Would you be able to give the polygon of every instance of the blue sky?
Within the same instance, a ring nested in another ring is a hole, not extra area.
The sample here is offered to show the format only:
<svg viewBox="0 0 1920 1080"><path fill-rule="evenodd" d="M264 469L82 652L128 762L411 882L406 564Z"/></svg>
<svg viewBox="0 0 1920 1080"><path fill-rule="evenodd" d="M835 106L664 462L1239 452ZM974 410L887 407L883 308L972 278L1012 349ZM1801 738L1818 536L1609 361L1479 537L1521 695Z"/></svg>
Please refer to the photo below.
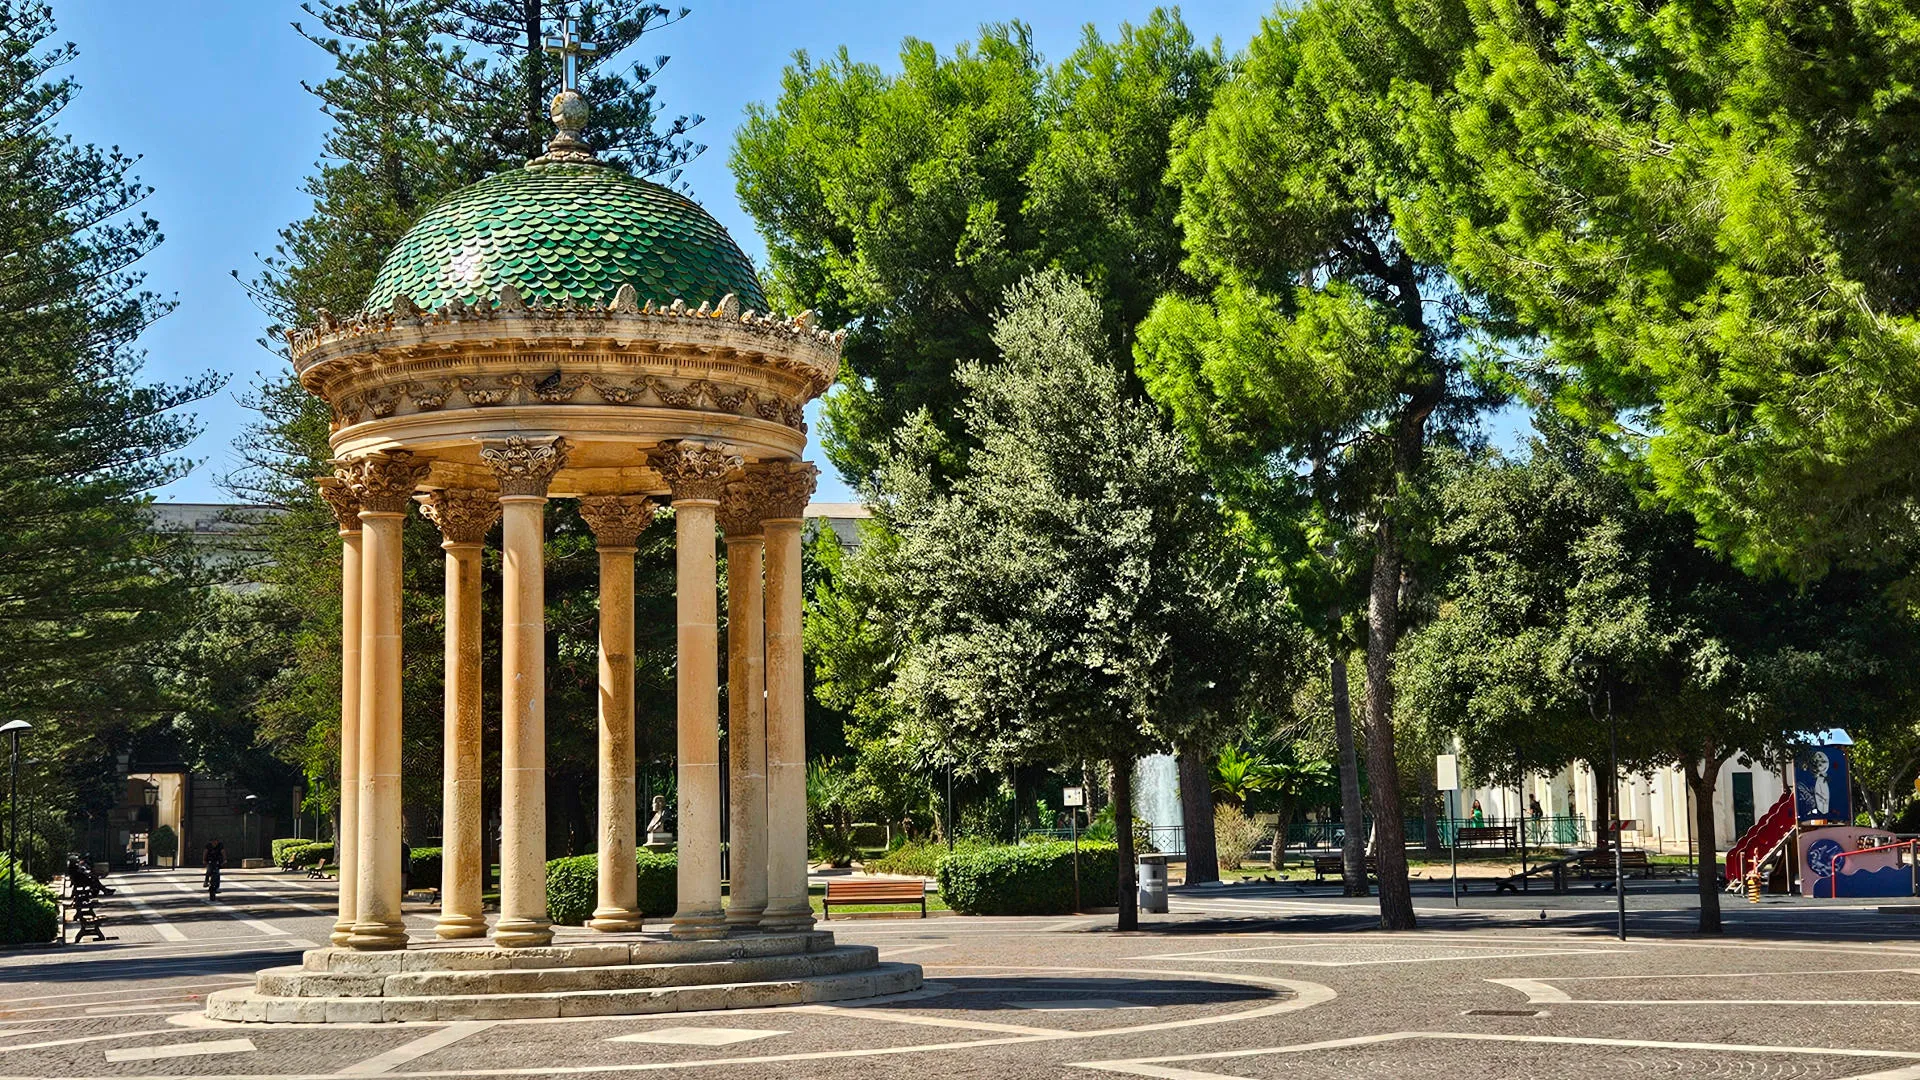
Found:
<svg viewBox="0 0 1920 1080"><path fill-rule="evenodd" d="M215 481L234 464L231 446L250 416L238 399L279 360L257 344L263 319L228 273L255 269L254 253L272 249L277 230L308 211L299 187L316 158L327 124L302 84L327 77L325 57L289 25L304 16L295 0L54 0L61 38L78 44L80 59L68 69L83 89L60 123L66 134L140 155L139 177L156 189L145 209L161 222L167 240L145 264L151 288L178 300L179 308L145 335L149 374L162 380L212 368L231 377L228 390L199 408L205 432L189 452L204 464L160 495L166 500L197 501L224 498ZM977 0L970 4L862 1L834 2L686 1L695 10L686 20L642 42L636 52L673 57L659 79L661 100L669 110L707 116L698 133L711 148L685 175L697 196L758 262L765 249L736 202L726 155L747 103L775 98L782 69L797 48L822 56L846 44L855 57L895 69L901 39L920 36L947 50L985 23L1019 18L1031 24L1044 55L1056 59L1071 51L1088 21L1109 35L1121 21L1140 21L1155 5L1143 2ZM1246 43L1271 5L1263 0L1210 0L1185 12L1202 38L1220 37L1230 52ZM837 477L824 477L819 499L851 498Z"/></svg>

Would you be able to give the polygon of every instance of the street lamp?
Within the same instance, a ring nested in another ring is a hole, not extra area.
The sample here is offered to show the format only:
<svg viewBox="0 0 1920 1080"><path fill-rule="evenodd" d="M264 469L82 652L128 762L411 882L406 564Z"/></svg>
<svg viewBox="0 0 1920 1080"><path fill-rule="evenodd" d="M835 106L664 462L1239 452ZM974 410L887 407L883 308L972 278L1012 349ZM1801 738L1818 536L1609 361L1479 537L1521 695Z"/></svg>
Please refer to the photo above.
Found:
<svg viewBox="0 0 1920 1080"><path fill-rule="evenodd" d="M249 824L255 812L258 796L254 794L249 794L244 797L242 852L242 865L247 857L244 853L251 848L248 842L249 830Z"/></svg>
<svg viewBox="0 0 1920 1080"><path fill-rule="evenodd" d="M9 802L11 823L10 827L7 912L10 921L18 918L15 892L18 866L19 750L20 735L32 731L32 726L24 720L16 719L0 725L0 734L11 735L11 748Z"/></svg>

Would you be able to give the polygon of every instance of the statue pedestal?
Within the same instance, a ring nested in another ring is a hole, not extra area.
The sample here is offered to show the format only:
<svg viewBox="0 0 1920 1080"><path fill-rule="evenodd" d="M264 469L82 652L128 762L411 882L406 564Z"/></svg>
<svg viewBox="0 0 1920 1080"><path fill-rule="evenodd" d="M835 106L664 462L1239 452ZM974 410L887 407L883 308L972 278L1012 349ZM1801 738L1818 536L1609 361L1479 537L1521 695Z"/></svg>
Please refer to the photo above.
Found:
<svg viewBox="0 0 1920 1080"><path fill-rule="evenodd" d="M675 846L675 836L671 833L660 833L649 831L642 846L647 850L654 853L665 853L673 851Z"/></svg>

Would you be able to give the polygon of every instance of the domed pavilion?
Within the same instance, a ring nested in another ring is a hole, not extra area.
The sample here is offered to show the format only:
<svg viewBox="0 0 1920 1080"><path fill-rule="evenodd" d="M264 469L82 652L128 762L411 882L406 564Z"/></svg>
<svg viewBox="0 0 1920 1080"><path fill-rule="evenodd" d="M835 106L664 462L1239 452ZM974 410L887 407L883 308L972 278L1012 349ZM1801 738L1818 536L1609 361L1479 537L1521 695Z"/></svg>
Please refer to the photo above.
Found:
<svg viewBox="0 0 1920 1080"><path fill-rule="evenodd" d="M256 987L213 995L210 1016L246 1020L381 1020L650 1011L862 996L918 987L920 972L814 931L808 894L801 618L801 526L817 470L807 462L803 408L835 379L842 335L817 329L811 315L770 315L750 262L718 222L687 197L599 162L581 139L588 107L569 82L552 106L558 133L543 157L455 192L423 215L385 260L362 312L291 332L291 357L303 386L329 403L336 474L319 482L340 523L344 588L339 912L330 947L309 953L301 969L262 973ZM554 498L573 498L598 542L600 575L599 880L590 931L555 931L546 914L543 509ZM401 914L401 531L415 509L444 534L446 594L443 874L435 942L410 944ZM634 547L662 504L672 505L677 554L678 903L668 937L644 934L636 901L633 647ZM490 933L482 907L481 728L481 553L496 521L502 526L501 903ZM715 526L727 546L730 889L722 906Z"/></svg>

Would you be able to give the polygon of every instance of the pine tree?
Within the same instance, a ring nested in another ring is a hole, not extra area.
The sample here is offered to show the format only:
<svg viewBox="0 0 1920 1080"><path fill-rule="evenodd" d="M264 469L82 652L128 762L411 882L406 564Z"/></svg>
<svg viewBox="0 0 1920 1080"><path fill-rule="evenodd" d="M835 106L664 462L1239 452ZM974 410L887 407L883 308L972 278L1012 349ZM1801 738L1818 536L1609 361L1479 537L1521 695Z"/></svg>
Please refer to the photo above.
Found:
<svg viewBox="0 0 1920 1080"><path fill-rule="evenodd" d="M113 755L167 707L164 674L154 667L155 646L181 632L197 611L189 540L153 529L149 493L185 474L193 464L180 454L199 430L182 409L218 390L221 380L206 375L175 385L145 382L136 338L171 306L145 289L137 263L162 240L158 225L139 209L150 190L132 178L133 157L76 143L53 126L79 88L56 72L75 57L74 47L50 44L56 27L50 6L32 0L0 0L0 229L0 466L0 650L0 714L33 722L36 753L69 769L68 783L102 799Z"/></svg>

